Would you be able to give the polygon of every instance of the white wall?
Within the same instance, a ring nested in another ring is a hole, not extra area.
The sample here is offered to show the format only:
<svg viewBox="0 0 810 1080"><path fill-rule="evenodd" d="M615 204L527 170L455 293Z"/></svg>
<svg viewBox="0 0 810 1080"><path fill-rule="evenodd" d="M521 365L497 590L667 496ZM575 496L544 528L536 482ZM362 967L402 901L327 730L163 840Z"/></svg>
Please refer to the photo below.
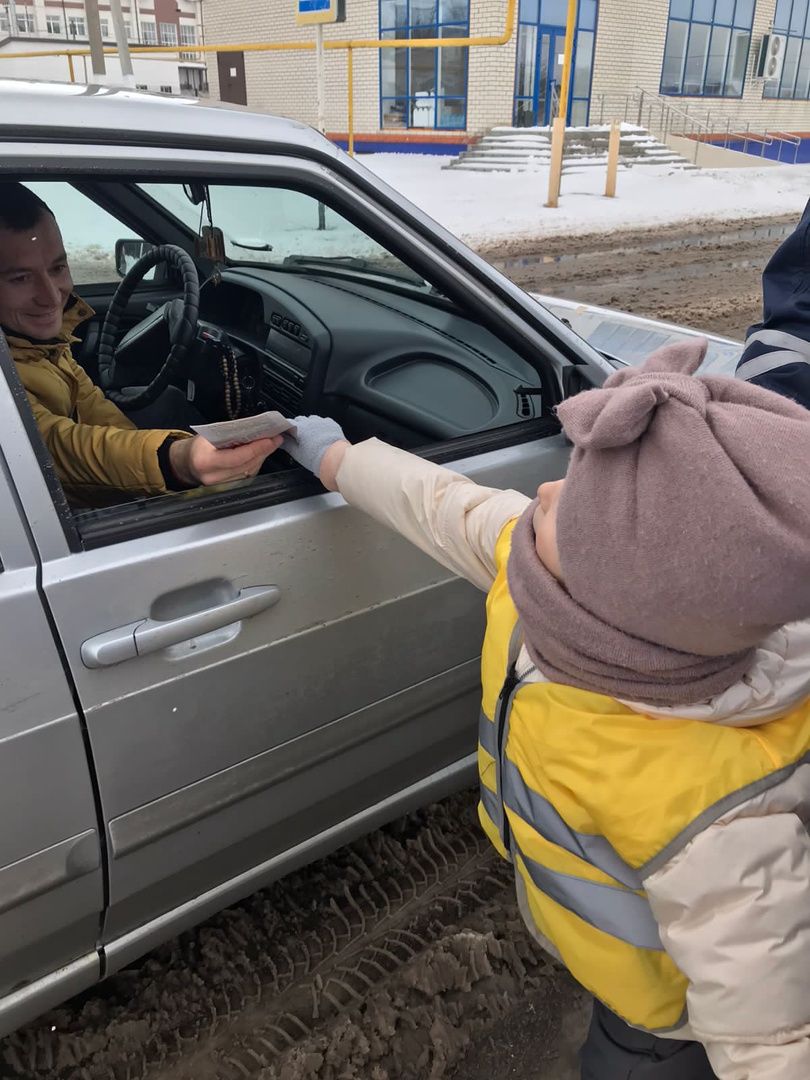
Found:
<svg viewBox="0 0 810 1080"><path fill-rule="evenodd" d="M68 59L63 56L12 59L14 53L49 49L59 47L55 42L32 39L13 39L0 43L0 77L19 78L66 82L70 81ZM179 94L179 72L176 58L142 58L135 55L133 59L134 81L136 85L144 85L150 90L159 91L161 86L171 86L173 93ZM116 86L125 85L117 56L105 56L106 76L94 76L89 57L73 57L76 82Z"/></svg>

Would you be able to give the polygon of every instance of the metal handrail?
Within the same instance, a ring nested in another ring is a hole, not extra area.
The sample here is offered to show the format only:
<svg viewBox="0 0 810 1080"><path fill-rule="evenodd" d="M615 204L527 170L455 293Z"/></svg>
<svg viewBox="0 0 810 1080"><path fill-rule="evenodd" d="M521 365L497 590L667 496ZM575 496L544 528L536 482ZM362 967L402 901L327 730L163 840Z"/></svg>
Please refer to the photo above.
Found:
<svg viewBox="0 0 810 1080"><path fill-rule="evenodd" d="M774 132L766 132L765 136L770 139L769 145L773 145L777 140L781 144L787 144L794 148L794 154L793 163L796 164L798 159L798 154L802 141L799 137L787 132L778 131ZM777 155L777 160L781 162L782 158L782 145L780 145Z"/></svg>
<svg viewBox="0 0 810 1080"><path fill-rule="evenodd" d="M549 114L552 118L559 115L560 95L560 90L557 84L554 81L551 86L551 109Z"/></svg>

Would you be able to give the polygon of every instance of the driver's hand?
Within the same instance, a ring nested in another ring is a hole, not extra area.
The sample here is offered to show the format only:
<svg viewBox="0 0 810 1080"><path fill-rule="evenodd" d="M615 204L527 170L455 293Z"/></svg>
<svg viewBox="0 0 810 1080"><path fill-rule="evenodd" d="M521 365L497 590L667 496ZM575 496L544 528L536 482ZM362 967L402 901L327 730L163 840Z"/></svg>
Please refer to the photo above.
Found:
<svg viewBox="0 0 810 1080"><path fill-rule="evenodd" d="M278 449L283 440L281 436L260 439L244 445L232 448L217 448L200 435L187 439L180 439L170 445L169 452L169 464L179 481L189 486L200 485L207 486L255 476L268 456Z"/></svg>

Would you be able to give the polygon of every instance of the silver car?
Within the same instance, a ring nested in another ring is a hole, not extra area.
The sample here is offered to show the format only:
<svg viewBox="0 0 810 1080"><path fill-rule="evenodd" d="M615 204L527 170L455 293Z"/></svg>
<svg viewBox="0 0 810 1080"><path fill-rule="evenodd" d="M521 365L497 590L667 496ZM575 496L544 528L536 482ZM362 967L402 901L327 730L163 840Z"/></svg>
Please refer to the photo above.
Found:
<svg viewBox="0 0 810 1080"><path fill-rule="evenodd" d="M483 604L476 591L321 488L280 453L251 481L101 506L72 506L58 483L9 352L0 334L0 819L0 1034L118 970L152 947L278 877L394 817L473 781ZM236 109L111 89L0 81L0 179L22 179L46 200L62 227L79 292L96 310L73 354L95 379L115 361L113 385L146 386L159 372L212 422L228 411L217 349L226 341L236 366L230 386L244 412L325 413L338 419L352 440L378 435L490 484L530 491L564 472L568 453L553 412L562 397L599 383L614 362L635 361L655 343L684 331L525 294L372 174L304 125ZM165 260L143 273L138 260L162 244L192 257L200 283L198 311ZM169 363L181 311L193 320L192 344L182 365ZM717 367L732 365L738 347L716 340L710 360Z"/></svg>

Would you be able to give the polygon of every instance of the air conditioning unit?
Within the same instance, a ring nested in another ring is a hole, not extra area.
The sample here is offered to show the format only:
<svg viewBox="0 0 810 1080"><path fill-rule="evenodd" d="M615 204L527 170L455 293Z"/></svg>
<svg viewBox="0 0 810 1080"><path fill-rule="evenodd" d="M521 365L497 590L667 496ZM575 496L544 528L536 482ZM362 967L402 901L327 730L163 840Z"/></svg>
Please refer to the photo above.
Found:
<svg viewBox="0 0 810 1080"><path fill-rule="evenodd" d="M787 44L787 36L772 33L764 36L761 41L757 65L757 77L762 78L767 82L777 81L781 78Z"/></svg>

